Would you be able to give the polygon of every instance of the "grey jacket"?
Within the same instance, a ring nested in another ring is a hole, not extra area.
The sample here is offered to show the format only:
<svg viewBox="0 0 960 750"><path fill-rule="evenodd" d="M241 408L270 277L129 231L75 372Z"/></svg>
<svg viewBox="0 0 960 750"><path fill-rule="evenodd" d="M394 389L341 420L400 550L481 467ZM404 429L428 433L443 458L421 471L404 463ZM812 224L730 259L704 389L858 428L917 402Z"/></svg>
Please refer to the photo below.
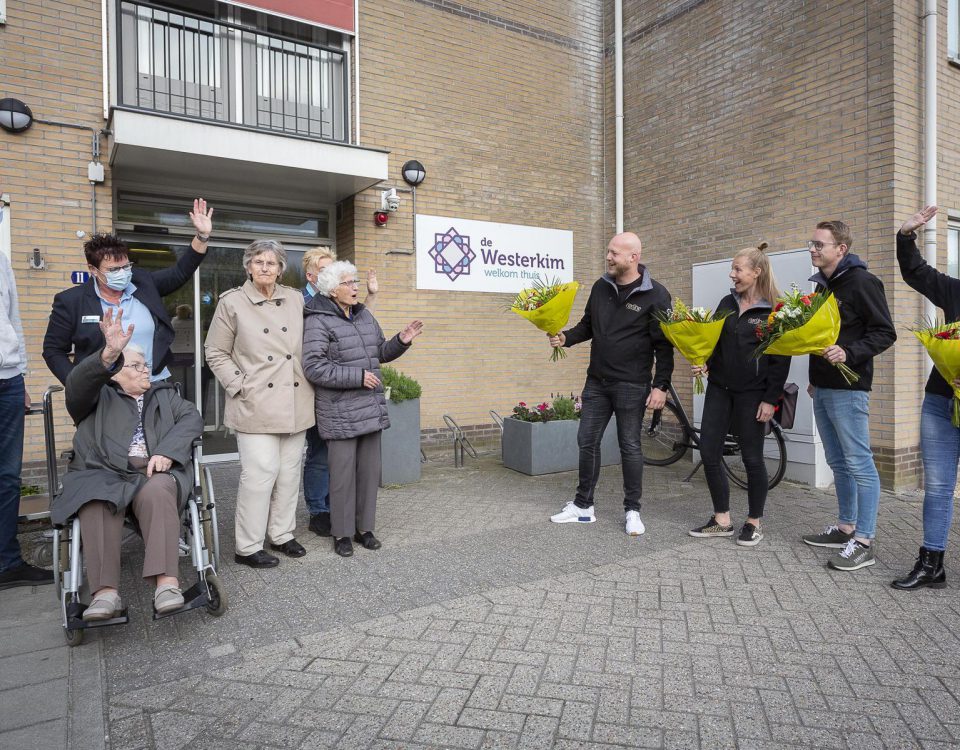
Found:
<svg viewBox="0 0 960 750"><path fill-rule="evenodd" d="M124 512L146 480L144 474L128 469L128 450L139 419L136 399L125 394L110 378L124 362L122 356L111 372L102 365L100 351L80 361L70 373L65 384L66 406L77 428L73 442L74 455L62 480L62 491L51 503L51 520L54 525L64 525L87 501L100 500L113 504L118 514ZM166 383L155 383L144 395L143 418L144 434L149 455L162 455L174 461L170 471L177 481L180 504L185 503L192 483L190 468L193 440L202 434L203 421L195 406L178 396L174 387Z"/></svg>
<svg viewBox="0 0 960 750"><path fill-rule="evenodd" d="M27 361L25 343L19 311L16 284L10 263L4 254L0 253L0 379L8 379L25 373Z"/></svg>
<svg viewBox="0 0 960 750"><path fill-rule="evenodd" d="M400 341L399 334L387 341L376 319L361 303L352 308L352 318L348 319L331 298L315 295L305 308L303 355L303 366L307 377L314 385L317 429L324 440L349 439L385 429L390 426L382 387L372 390L363 387L364 371L370 371L380 379L380 363L392 361L402 355L410 346Z"/></svg>

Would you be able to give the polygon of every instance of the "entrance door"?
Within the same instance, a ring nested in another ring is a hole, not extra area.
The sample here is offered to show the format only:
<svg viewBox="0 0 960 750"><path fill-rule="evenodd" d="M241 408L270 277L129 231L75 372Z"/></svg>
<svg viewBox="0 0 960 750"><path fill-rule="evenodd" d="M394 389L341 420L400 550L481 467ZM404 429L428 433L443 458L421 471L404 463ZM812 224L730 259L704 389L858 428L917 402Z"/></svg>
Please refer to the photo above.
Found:
<svg viewBox="0 0 960 750"><path fill-rule="evenodd" d="M206 257L192 281L163 298L175 331L175 339L172 346L171 379L180 384L182 396L197 404L204 418L204 457L219 460L229 460L238 456L235 434L223 424L225 392L204 361L203 344L220 295L224 291L242 285L247 279L242 263L245 243L210 245ZM174 248L184 252L184 246L161 241L126 239L130 247L130 257L140 269L159 270L175 264L177 255ZM306 248L285 246L287 253L287 270L279 282L295 288L302 288L305 283L301 261Z"/></svg>

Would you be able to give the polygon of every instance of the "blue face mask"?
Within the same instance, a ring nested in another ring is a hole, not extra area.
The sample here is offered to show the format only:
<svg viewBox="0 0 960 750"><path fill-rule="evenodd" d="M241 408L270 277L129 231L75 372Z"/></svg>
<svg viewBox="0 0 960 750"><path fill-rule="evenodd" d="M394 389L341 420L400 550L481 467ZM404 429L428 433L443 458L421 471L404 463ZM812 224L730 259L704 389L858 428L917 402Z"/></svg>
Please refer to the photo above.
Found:
<svg viewBox="0 0 960 750"><path fill-rule="evenodd" d="M107 287L115 291L123 291L131 281L132 277L132 269L128 268L121 268L104 273Z"/></svg>

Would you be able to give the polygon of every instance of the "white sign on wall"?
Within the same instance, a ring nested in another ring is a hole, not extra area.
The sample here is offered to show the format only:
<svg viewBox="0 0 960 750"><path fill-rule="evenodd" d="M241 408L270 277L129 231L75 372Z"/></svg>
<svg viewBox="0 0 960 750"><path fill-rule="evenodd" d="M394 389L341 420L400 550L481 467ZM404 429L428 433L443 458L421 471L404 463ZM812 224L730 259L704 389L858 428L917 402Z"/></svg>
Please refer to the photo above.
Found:
<svg viewBox="0 0 960 750"><path fill-rule="evenodd" d="M573 280L573 231L424 215L416 215L417 288L434 290L514 293L531 286L536 279L568 282Z"/></svg>

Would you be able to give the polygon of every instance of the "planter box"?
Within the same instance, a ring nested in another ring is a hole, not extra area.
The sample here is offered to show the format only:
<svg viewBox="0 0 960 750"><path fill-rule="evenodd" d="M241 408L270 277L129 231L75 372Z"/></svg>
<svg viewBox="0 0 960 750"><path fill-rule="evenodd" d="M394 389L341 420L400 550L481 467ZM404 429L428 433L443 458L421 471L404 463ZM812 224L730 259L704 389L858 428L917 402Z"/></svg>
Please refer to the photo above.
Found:
<svg viewBox="0 0 960 750"><path fill-rule="evenodd" d="M561 420L544 423L528 423L509 417L504 420L502 439L502 455L504 466L525 474L534 475L577 470L579 462L579 451L577 443L578 420ZM616 430L616 419L612 418L604 434L601 444L601 465L620 464L620 455Z"/></svg>
<svg viewBox="0 0 960 750"><path fill-rule="evenodd" d="M420 447L420 399L413 399L398 403L388 400L387 408L391 426L382 432L381 441L381 473L380 486L396 484L406 484L419 481L421 474Z"/></svg>

